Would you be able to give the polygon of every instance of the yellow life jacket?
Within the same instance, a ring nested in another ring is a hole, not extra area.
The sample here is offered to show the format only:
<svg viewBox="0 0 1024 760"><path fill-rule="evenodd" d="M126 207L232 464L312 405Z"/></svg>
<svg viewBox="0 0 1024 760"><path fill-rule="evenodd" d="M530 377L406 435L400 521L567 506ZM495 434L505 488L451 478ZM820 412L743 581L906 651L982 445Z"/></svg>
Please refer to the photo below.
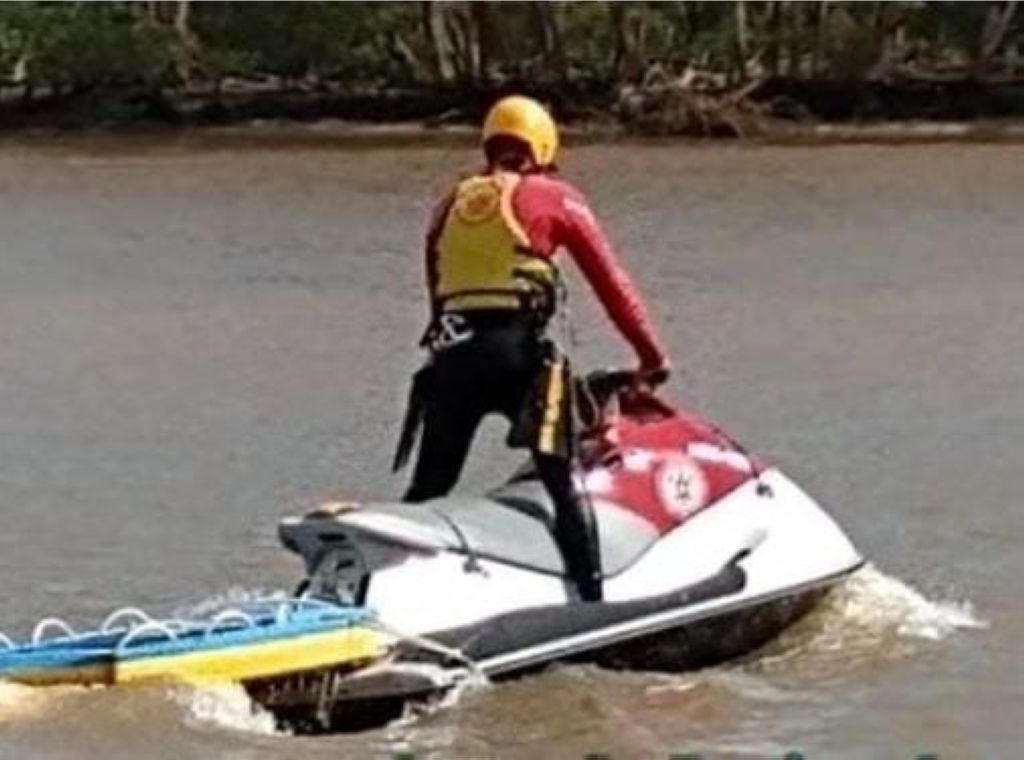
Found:
<svg viewBox="0 0 1024 760"><path fill-rule="evenodd" d="M461 182L457 188L437 240L437 284L434 296L443 311L485 309L537 309L538 297L548 297L553 291L557 271L552 263L532 253L529 239L513 211L512 196L521 178L515 173L499 172L471 177Z"/></svg>

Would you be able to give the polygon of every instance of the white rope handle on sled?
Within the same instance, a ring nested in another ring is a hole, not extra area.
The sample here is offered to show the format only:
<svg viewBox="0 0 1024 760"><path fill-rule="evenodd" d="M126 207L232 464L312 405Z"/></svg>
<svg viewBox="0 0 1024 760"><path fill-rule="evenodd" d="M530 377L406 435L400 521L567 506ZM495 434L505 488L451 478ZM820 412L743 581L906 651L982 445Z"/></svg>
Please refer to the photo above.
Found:
<svg viewBox="0 0 1024 760"><path fill-rule="evenodd" d="M3 646L4 649L11 650L15 648L14 641L0 631L0 646Z"/></svg>
<svg viewBox="0 0 1024 760"><path fill-rule="evenodd" d="M34 646L43 642L46 632L50 629L56 629L65 635L61 638L74 638L77 634L70 625L60 618L55 617L51 617L42 620L38 623L33 631L31 642Z"/></svg>
<svg viewBox="0 0 1024 760"><path fill-rule="evenodd" d="M168 640L172 641L178 638L177 634L165 623L151 619L150 621L137 626L124 636L118 644L115 651L118 653L122 652L126 649L139 638L148 634L163 634Z"/></svg>
<svg viewBox="0 0 1024 760"><path fill-rule="evenodd" d="M228 609L217 614L211 621L205 632L205 636L209 637L214 631L230 628L241 628L239 629L251 628L255 626L255 621L251 616L237 609Z"/></svg>
<svg viewBox="0 0 1024 760"><path fill-rule="evenodd" d="M139 625L152 622L153 618L139 608L133 607L123 607L112 612L103 622L100 630L104 633L109 633L115 630L115 623L119 622L123 619L128 621L127 626L129 630Z"/></svg>

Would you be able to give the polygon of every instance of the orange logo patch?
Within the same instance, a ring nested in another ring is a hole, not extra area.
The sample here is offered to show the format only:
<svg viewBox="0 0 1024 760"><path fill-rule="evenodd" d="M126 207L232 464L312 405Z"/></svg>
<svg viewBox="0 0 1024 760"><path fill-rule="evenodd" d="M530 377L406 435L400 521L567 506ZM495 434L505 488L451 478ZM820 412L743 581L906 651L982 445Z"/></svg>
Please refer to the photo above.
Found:
<svg viewBox="0 0 1024 760"><path fill-rule="evenodd" d="M454 210L459 219L468 224L478 224L493 218L499 211L501 196L501 189L496 183L488 182L473 185L461 193L455 204Z"/></svg>

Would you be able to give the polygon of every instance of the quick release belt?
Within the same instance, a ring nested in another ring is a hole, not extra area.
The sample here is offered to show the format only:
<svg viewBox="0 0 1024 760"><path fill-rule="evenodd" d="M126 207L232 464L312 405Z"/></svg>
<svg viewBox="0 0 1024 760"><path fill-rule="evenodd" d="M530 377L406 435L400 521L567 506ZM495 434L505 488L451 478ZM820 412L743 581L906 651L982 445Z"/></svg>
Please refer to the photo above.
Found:
<svg viewBox="0 0 1024 760"><path fill-rule="evenodd" d="M475 292L452 295L441 299L441 310L445 312L488 310L496 309L505 310L528 311L532 310L530 301L534 300L529 293L514 293L506 292Z"/></svg>
<svg viewBox="0 0 1024 760"><path fill-rule="evenodd" d="M516 273L524 285L518 288L484 289L467 290L440 296L436 299L440 312L460 312L480 310L515 310L533 314L552 315L556 305L556 285L537 276L524 270Z"/></svg>

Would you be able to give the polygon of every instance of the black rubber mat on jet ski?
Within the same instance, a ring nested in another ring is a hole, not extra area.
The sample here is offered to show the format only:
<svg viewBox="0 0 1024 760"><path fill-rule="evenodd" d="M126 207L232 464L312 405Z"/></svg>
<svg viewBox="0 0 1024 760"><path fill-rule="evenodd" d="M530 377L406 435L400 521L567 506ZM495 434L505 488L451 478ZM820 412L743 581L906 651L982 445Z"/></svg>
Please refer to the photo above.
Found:
<svg viewBox="0 0 1024 760"><path fill-rule="evenodd" d="M474 662L592 632L632 620L682 608L742 590L746 583L746 573L736 563L729 563L713 576L690 586L665 594L629 602L599 603L572 602L564 604L530 608L500 615L471 625L431 634L431 638L457 648ZM577 651L588 648L585 643L571 648Z"/></svg>

